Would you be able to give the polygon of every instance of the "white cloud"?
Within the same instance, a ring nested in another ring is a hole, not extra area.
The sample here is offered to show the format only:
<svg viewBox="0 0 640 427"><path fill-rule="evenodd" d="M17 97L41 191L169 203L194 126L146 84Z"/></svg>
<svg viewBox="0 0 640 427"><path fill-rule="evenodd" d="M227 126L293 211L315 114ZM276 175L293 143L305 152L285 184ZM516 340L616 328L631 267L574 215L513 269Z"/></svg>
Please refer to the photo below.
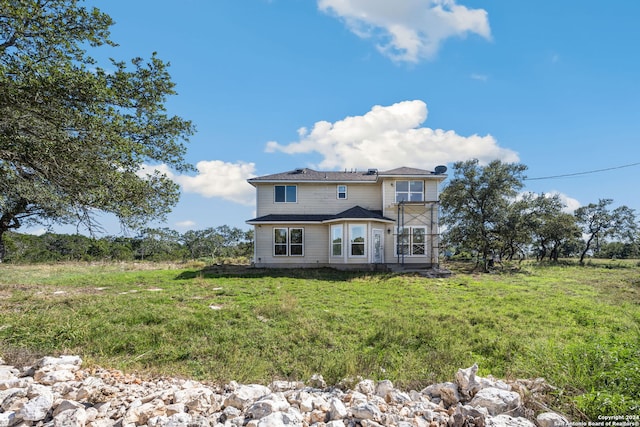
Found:
<svg viewBox="0 0 640 427"><path fill-rule="evenodd" d="M420 127L427 117L427 106L422 100L400 102L389 106L375 106L368 112L361 116L348 117L334 123L323 121L316 122L310 132L304 128L299 130L299 141L284 145L272 141L267 143L266 152L278 151L291 154L316 152L323 156L323 160L316 167L324 169L369 168L389 169L402 166L430 169L437 165L476 158L483 164L498 159L507 162L519 162L518 155L514 151L499 147L496 140L490 135L482 136L474 135L466 137L457 134L453 131Z"/></svg>
<svg viewBox="0 0 640 427"><path fill-rule="evenodd" d="M180 221L175 223L175 226L182 229L188 229L194 227L196 224L196 222L191 220L187 220L183 221Z"/></svg>
<svg viewBox="0 0 640 427"><path fill-rule="evenodd" d="M572 214L574 213L574 211L582 205L578 200L571 197L565 194L555 190L553 190L547 194L552 196L556 194L559 198L566 206L563 210L564 212Z"/></svg>
<svg viewBox="0 0 640 427"><path fill-rule="evenodd" d="M361 38L371 38L376 40L378 50L395 61L417 62L422 59L428 59L435 56L444 40L453 36L463 37L470 33L475 33L487 39L492 38L487 13L484 9L470 9L457 3L453 0L318 0L318 6L321 11L333 14L342 19L350 30Z"/></svg>
<svg viewBox="0 0 640 427"><path fill-rule="evenodd" d="M483 74L472 73L470 77L474 80L477 80L485 82L488 80L488 76Z"/></svg>
<svg viewBox="0 0 640 427"><path fill-rule="evenodd" d="M244 205L251 205L255 203L255 190L246 180L255 176L255 164L242 162L230 163L217 160L201 161L196 164L197 175L176 175L164 164L154 166L142 165L139 175L143 176L157 171L164 174L182 187L183 191L190 193L196 193L208 198L217 197Z"/></svg>

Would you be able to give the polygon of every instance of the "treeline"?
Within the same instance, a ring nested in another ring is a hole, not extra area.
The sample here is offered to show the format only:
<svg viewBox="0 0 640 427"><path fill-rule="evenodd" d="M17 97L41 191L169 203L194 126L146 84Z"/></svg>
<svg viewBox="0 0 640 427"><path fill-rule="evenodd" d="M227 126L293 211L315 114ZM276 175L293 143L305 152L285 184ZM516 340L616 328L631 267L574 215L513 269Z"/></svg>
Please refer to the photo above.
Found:
<svg viewBox="0 0 640 427"><path fill-rule="evenodd" d="M546 260L556 261L560 258L577 257L582 265L586 256L609 258L635 258L640 256L640 237L638 221L635 211L627 206L611 207L613 200L601 199L597 202L582 206L570 213L558 195L522 193L525 165L503 163L496 160L482 167L476 159L454 164L454 176L441 194L442 222L444 228L442 245L448 256L473 257L487 269L497 260L509 260L533 257L541 261Z"/></svg>
<svg viewBox="0 0 640 427"><path fill-rule="evenodd" d="M70 261L168 261L205 260L211 262L220 262L227 260L237 263L248 263L253 255L253 230L246 231L224 225L218 227L201 230L190 230L182 234L169 228L146 228L133 237L109 236L94 238L77 234L65 234L45 233L40 236L10 232L5 235L6 255L4 262L17 263L28 263Z"/></svg>

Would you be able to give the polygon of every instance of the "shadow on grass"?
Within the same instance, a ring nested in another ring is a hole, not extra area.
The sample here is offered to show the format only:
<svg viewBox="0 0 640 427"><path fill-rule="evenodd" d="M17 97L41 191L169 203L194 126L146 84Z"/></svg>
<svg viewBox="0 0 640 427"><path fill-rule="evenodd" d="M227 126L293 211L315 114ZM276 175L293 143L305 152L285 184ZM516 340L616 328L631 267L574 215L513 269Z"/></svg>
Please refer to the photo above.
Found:
<svg viewBox="0 0 640 427"><path fill-rule="evenodd" d="M187 280L199 278L213 278L228 277L251 278L297 278L328 281L347 281L353 279L370 277L374 276L380 278L391 277L393 274L386 272L364 271L343 271L330 268L293 268L287 269L257 268L244 265L226 265L209 266L198 270L185 271L176 276L174 280Z"/></svg>

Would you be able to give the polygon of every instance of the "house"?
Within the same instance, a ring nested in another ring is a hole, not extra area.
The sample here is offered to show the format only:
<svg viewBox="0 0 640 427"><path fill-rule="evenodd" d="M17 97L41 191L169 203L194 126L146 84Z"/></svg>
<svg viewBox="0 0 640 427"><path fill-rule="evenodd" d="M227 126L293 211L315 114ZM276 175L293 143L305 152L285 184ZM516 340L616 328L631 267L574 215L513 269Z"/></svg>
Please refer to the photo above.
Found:
<svg viewBox="0 0 640 427"><path fill-rule="evenodd" d="M396 264L420 267L438 267L439 228L438 187L445 178L446 167L439 166L433 171L404 167L381 172L374 168L364 171L318 171L307 168L252 178L247 181L256 188L257 204L257 217L246 222L254 227L255 244L254 263L255 267L332 267L340 269L380 269Z"/></svg>

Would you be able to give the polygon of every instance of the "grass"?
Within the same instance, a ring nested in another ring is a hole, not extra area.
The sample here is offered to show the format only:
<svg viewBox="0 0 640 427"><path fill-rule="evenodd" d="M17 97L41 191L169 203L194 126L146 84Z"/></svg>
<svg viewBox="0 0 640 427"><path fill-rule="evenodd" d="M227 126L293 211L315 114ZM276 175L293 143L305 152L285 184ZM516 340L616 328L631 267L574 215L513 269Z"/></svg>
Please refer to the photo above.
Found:
<svg viewBox="0 0 640 427"><path fill-rule="evenodd" d="M68 353L79 354L89 363L158 375L177 375L217 382L237 381L267 383L274 379L307 380L313 373L321 373L330 384L355 375L375 379L391 379L398 387L419 389L434 382L453 380L456 370L479 363L479 374L507 378L544 378L559 389L546 403L576 418L594 419L599 415L631 414L640 411L640 264L618 261L581 266L526 266L493 274L476 274L462 265L451 266L457 274L447 279L429 279L416 276L346 273L329 270L285 271L242 270L235 273L223 269L207 271L190 266L111 264L92 265L0 266L0 355L7 360L17 356Z"/></svg>

